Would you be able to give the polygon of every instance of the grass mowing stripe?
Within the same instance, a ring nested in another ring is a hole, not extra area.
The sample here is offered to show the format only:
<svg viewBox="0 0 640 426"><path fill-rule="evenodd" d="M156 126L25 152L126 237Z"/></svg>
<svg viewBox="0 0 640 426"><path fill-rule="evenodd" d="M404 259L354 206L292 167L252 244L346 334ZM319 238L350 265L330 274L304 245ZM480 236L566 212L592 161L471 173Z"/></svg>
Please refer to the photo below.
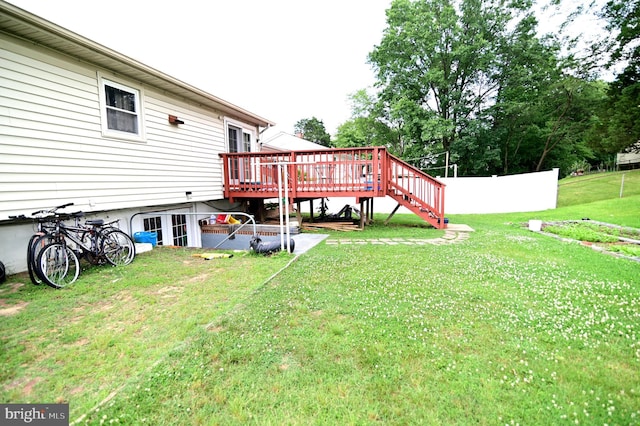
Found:
<svg viewBox="0 0 640 426"><path fill-rule="evenodd" d="M168 358L169 354L173 354L183 352L193 341L193 337L189 337L167 352L159 358L151 365L134 377L129 378L115 390L88 411L69 424L74 425L79 424L90 416L98 411L111 401L124 389L130 386L137 381L138 383L141 377L155 369ZM300 254L291 258L288 263L269 277L252 291L254 293L265 287L270 282L298 259ZM227 315L233 310L240 306L239 304L231 305L227 310L217 314L218 317ZM210 322L204 326L205 331L209 329L213 326L214 322ZM288 257L288 254L280 253L275 256Z"/></svg>

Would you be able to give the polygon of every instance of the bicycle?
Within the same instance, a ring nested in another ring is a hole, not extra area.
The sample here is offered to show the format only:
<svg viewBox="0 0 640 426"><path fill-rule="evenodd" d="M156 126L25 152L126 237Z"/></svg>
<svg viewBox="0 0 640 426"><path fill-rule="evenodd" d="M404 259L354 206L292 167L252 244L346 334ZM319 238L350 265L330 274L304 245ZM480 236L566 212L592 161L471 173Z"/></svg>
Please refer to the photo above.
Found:
<svg viewBox="0 0 640 426"><path fill-rule="evenodd" d="M52 225L50 225L55 218L61 214L56 211L73 205L75 203L68 203L53 208L49 210L41 210L31 213L32 218L31 220L35 220L37 224L37 228L34 234L29 239L27 247L27 264L29 276L33 284L38 285L44 281L37 266L36 262L42 249L52 241L49 234L49 231ZM11 219L29 220L24 214L17 216L10 216Z"/></svg>
<svg viewBox="0 0 640 426"><path fill-rule="evenodd" d="M71 226L64 223L62 218L56 218L53 230L50 234L52 241L44 247L40 253L36 264L43 280L49 285L56 288L62 288L74 283L79 274L79 259L85 257L91 264L108 264L119 266L131 263L135 256L135 245L132 239L122 231L112 226L116 221L111 222L105 227L104 221L100 219L86 222L88 226L79 225L79 215L75 214L76 226Z"/></svg>
<svg viewBox="0 0 640 426"><path fill-rule="evenodd" d="M75 216L75 226L71 226L60 222L58 231L73 243L73 248L79 258L86 258L89 263L96 265L110 264L114 266L123 266L132 262L135 257L135 244L129 236L114 225L120 221L116 220L106 223L101 219L87 220L84 226L79 223L79 216Z"/></svg>
<svg viewBox="0 0 640 426"><path fill-rule="evenodd" d="M109 264L119 266L131 263L135 257L135 245L132 239L125 233L116 227L118 220L105 223L103 219L87 220L84 225L80 225L80 219L85 215L81 212L71 213L61 213L57 211L74 204L68 203L49 210L42 210L32 213L37 223L37 229L30 239L27 248L27 261L30 278L35 285L43 282L55 288L63 288L76 281L80 272L80 259L85 258L89 263L97 265ZM75 225L68 225L63 222L71 219L75 219ZM15 219L28 219L23 215L11 217Z"/></svg>

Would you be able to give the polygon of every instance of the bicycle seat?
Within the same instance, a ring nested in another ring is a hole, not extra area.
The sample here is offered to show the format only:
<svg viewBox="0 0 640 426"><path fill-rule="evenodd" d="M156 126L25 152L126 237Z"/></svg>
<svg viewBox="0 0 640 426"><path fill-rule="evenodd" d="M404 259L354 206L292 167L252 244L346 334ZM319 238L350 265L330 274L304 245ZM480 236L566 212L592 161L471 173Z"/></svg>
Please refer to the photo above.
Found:
<svg viewBox="0 0 640 426"><path fill-rule="evenodd" d="M86 223L87 225L96 226L101 226L104 224L104 220L102 219L95 219L93 220L87 220Z"/></svg>

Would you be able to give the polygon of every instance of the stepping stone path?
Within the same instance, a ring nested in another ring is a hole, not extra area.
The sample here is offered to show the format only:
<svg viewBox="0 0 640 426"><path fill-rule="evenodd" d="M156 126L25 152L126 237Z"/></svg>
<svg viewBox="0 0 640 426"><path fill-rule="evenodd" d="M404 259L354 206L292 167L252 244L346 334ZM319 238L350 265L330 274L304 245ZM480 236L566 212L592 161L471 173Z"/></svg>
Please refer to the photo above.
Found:
<svg viewBox="0 0 640 426"><path fill-rule="evenodd" d="M331 238L324 241L328 245L362 245L366 244L381 245L442 245L456 243L468 240L470 232L475 231L467 225L449 225L442 237L429 239L409 238L389 238L363 239Z"/></svg>

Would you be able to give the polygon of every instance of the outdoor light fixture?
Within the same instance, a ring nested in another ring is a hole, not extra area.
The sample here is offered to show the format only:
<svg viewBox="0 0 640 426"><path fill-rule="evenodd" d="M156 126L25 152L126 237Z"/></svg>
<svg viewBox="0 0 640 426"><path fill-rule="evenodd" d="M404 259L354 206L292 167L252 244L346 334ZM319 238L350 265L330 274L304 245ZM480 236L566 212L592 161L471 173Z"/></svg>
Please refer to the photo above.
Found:
<svg viewBox="0 0 640 426"><path fill-rule="evenodd" d="M169 123L175 125L184 124L184 121L179 119L178 118L177 116L173 115L169 115L168 118Z"/></svg>

